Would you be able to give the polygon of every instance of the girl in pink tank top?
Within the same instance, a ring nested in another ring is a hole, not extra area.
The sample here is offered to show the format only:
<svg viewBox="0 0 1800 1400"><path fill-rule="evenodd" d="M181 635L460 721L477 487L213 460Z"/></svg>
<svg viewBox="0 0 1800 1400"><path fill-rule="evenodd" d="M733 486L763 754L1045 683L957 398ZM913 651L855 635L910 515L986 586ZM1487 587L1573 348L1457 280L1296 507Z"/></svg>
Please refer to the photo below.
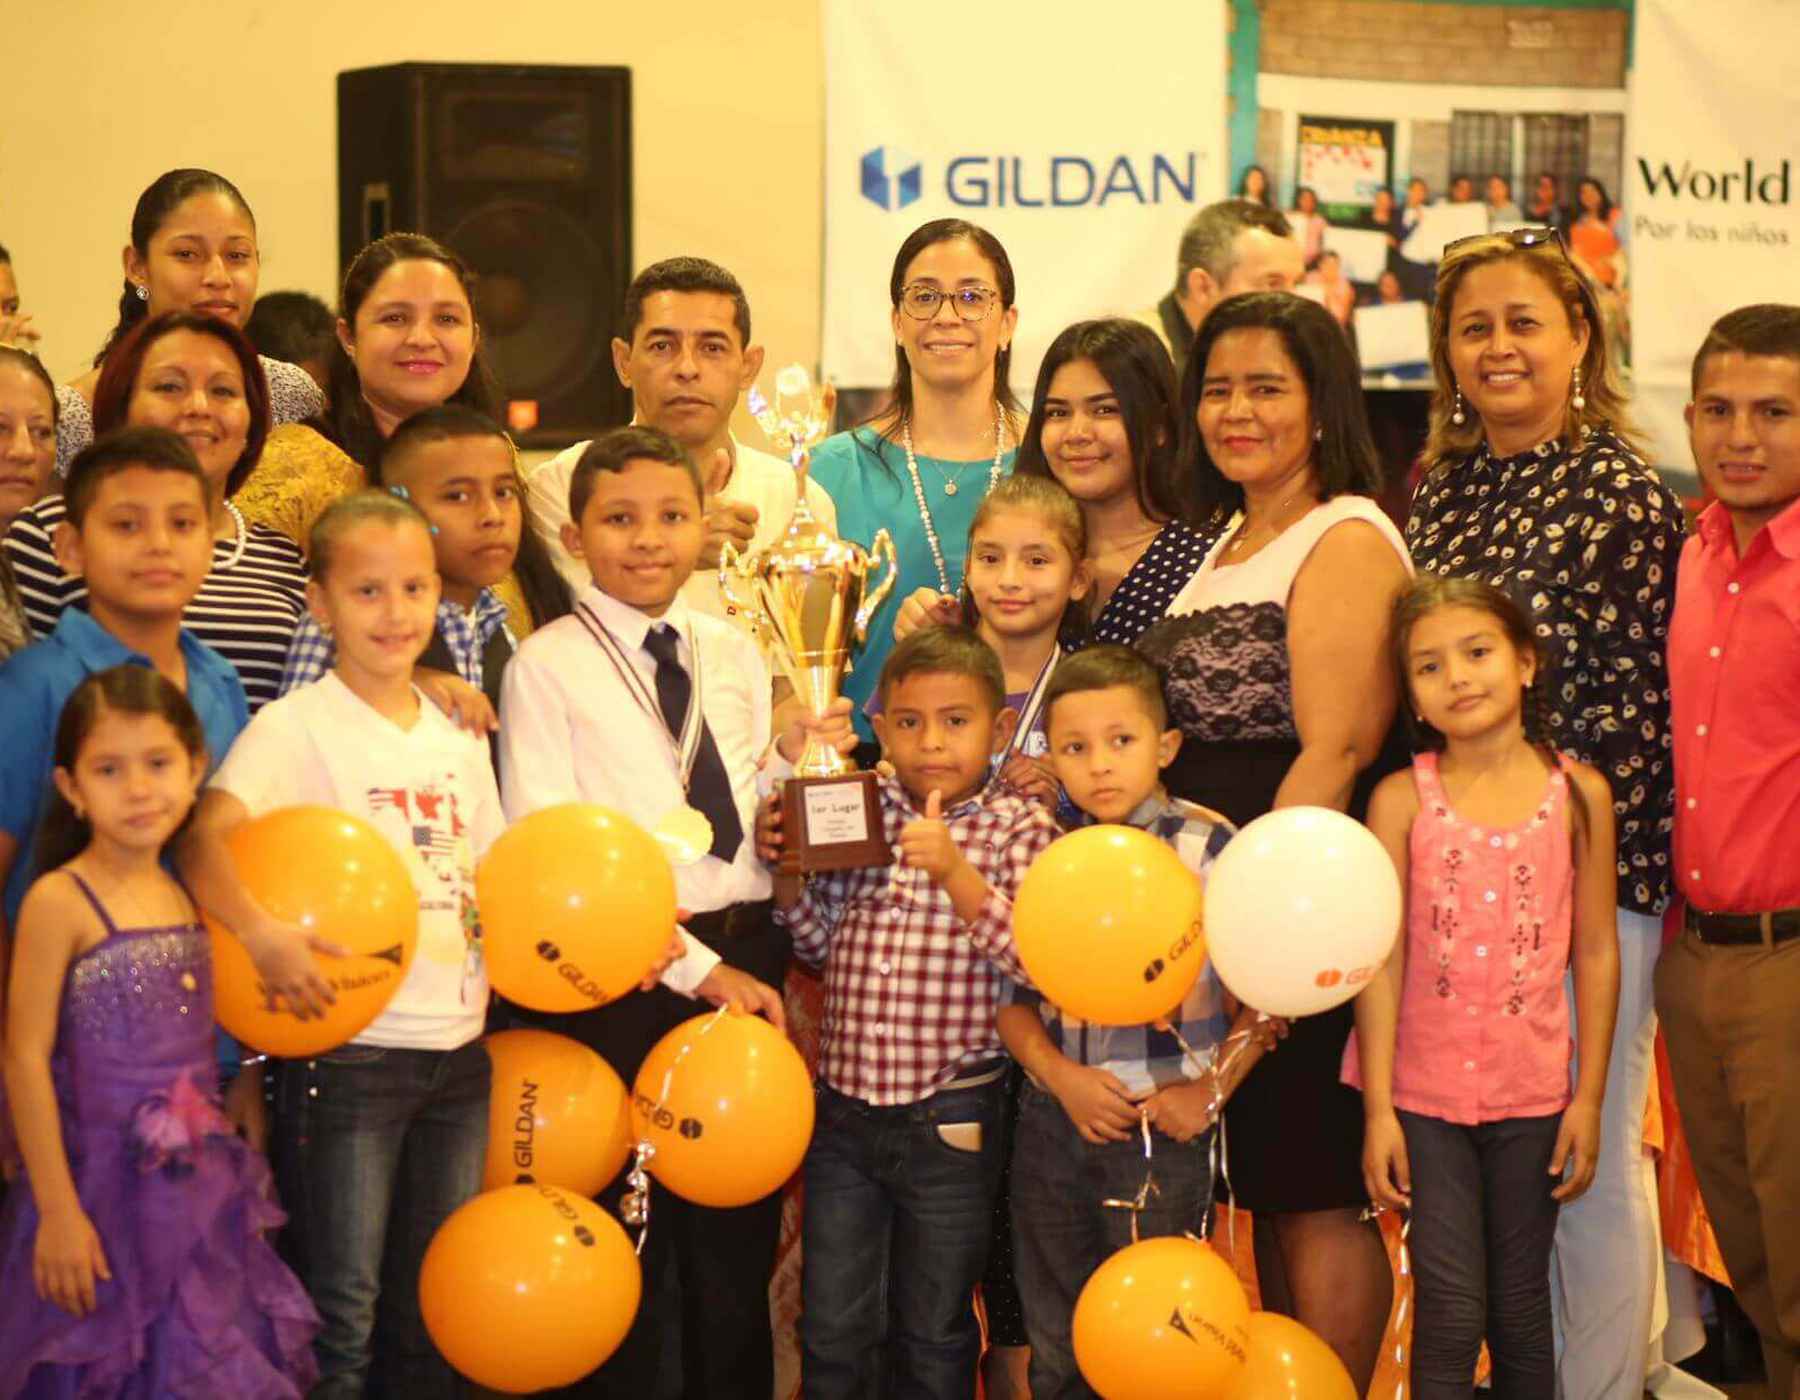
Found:
<svg viewBox="0 0 1800 1400"><path fill-rule="evenodd" d="M1396 603L1395 660L1423 749L1408 772L1392 774L1373 792L1367 821L1393 857L1407 893L1405 929L1386 968L1357 999L1355 1036L1345 1051L1345 1079L1363 1089L1366 1119L1364 1176L1375 1205L1409 1212L1417 1294L1411 1377L1415 1400L1468 1396L1482 1339L1492 1349L1495 1400L1548 1396L1556 1389L1548 1272L1558 1206L1588 1189L1598 1156L1602 1098L1618 994L1613 811L1608 783L1597 771L1551 749L1533 729L1538 645L1525 614L1507 595L1481 582L1424 575ZM1570 1086L1571 1035L1564 973L1573 968L1580 1079Z"/></svg>

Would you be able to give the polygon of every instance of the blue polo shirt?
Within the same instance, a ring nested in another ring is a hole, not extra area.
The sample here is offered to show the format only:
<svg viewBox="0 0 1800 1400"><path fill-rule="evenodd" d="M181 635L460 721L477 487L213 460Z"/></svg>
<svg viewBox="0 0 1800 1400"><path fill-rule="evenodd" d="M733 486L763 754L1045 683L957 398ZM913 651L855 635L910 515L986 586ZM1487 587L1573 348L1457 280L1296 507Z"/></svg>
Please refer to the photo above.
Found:
<svg viewBox="0 0 1800 1400"><path fill-rule="evenodd" d="M0 744L0 827L19 847L4 888L4 912L9 929L14 926L25 894L33 878L35 835L50 789L55 728L67 698L87 676L121 664L152 665L148 658L129 649L81 608L67 608L46 640L23 649L0 667L0 716L4 716L4 740ZM209 770L215 768L248 721L246 694L233 667L183 628L178 639L187 670L187 694L203 728L209 751Z"/></svg>

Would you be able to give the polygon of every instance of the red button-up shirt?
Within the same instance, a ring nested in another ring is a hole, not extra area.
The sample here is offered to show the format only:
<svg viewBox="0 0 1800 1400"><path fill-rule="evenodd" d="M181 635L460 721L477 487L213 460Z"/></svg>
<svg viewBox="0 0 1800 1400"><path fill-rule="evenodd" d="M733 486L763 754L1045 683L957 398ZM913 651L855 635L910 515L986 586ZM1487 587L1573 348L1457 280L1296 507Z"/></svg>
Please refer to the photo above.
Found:
<svg viewBox="0 0 1800 1400"><path fill-rule="evenodd" d="M1797 501L1760 532L1740 558L1729 515L1717 502L1706 509L1683 551L1669 643L1676 784L1675 847L1677 885L1692 907L1709 912L1752 913L1800 907L1800 506Z"/></svg>

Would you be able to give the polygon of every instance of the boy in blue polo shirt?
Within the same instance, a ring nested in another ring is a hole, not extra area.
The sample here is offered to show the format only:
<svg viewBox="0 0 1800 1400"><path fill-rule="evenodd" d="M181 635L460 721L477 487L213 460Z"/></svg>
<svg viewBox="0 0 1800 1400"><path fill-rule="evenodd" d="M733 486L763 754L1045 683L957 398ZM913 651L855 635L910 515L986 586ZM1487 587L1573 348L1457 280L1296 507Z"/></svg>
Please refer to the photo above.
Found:
<svg viewBox="0 0 1800 1400"><path fill-rule="evenodd" d="M70 575L86 579L88 608L66 608L51 636L13 656L0 670L0 715L6 716L6 741L0 749L0 877L5 880L1 948L34 875L32 845L50 784L54 735L64 702L86 676L121 664L152 666L185 692L202 724L214 768L248 720L245 692L233 666L182 628L182 613L209 570L215 530L207 512L205 476L185 439L160 428L126 428L98 439L75 458L65 484L67 523L56 540L59 561Z"/></svg>

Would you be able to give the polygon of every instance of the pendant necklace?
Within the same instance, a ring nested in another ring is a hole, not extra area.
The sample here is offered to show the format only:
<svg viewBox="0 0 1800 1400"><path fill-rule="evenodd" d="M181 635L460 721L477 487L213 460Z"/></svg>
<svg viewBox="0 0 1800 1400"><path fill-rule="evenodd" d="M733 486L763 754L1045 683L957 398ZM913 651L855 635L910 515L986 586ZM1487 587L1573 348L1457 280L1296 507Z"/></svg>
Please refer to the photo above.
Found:
<svg viewBox="0 0 1800 1400"><path fill-rule="evenodd" d="M948 594L952 591L947 567L940 540L933 523L913 445L909 419L901 419L901 439L912 487L929 549L938 573L941 593ZM996 422L995 427L996 449L988 477L988 491L992 490L1000 479L1007 438L1003 408L996 401ZM956 481L952 479L945 482L945 494L953 496L957 494Z"/></svg>

